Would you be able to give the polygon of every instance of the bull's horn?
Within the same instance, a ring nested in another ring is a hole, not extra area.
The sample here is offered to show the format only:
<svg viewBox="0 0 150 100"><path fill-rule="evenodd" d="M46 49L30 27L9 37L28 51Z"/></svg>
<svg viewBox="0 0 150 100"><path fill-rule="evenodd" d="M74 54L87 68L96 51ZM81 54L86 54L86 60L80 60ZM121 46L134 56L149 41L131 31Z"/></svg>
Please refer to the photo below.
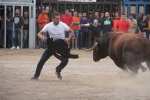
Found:
<svg viewBox="0 0 150 100"><path fill-rule="evenodd" d="M86 50L86 51L90 51L96 48L98 44L98 42L96 42L91 48L87 49Z"/></svg>

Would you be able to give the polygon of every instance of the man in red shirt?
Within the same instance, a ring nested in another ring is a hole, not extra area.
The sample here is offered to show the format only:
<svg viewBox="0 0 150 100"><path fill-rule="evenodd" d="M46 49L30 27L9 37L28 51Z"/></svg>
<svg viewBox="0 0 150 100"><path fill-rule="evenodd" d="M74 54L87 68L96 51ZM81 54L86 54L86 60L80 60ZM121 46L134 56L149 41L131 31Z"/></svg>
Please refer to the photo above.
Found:
<svg viewBox="0 0 150 100"><path fill-rule="evenodd" d="M61 20L63 22L69 26L70 28L71 23L73 19L73 18L70 14L69 10L67 9L66 8L65 13L66 14L62 15Z"/></svg>
<svg viewBox="0 0 150 100"><path fill-rule="evenodd" d="M130 27L130 25L129 21L126 20L126 15L123 13L121 16L121 20L117 23L116 28L116 30L121 31L128 33L128 31Z"/></svg>
<svg viewBox="0 0 150 100"><path fill-rule="evenodd" d="M118 12L115 12L115 17L114 15L113 21L114 25L112 29L114 31L118 22L120 21L120 17Z"/></svg>
<svg viewBox="0 0 150 100"><path fill-rule="evenodd" d="M67 10L66 8L65 13L66 14L62 15L61 20L63 22L69 26L69 28L73 20L73 17L68 13L70 13L68 9ZM65 36L66 38L70 35L69 34L68 32L65 32ZM68 46L70 49L70 42L68 42Z"/></svg>

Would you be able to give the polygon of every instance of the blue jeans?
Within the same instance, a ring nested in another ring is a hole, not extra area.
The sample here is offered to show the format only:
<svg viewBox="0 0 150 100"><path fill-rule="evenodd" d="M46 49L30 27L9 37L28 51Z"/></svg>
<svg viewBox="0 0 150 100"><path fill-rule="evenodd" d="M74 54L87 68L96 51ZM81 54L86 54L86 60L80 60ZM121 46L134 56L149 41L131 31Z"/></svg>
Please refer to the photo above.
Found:
<svg viewBox="0 0 150 100"><path fill-rule="evenodd" d="M69 32L65 31L65 38L68 38L69 34Z"/></svg>
<svg viewBox="0 0 150 100"><path fill-rule="evenodd" d="M23 48L28 48L28 39L29 41L28 36L28 30L23 30Z"/></svg>
<svg viewBox="0 0 150 100"><path fill-rule="evenodd" d="M78 39L79 30L74 30L74 35L73 33L72 39Z"/></svg>
<svg viewBox="0 0 150 100"><path fill-rule="evenodd" d="M53 54L51 50L49 49L45 49L45 50L39 62L38 63L35 74L34 73L34 77L39 77L44 64L45 64L45 63ZM68 58L66 58L62 56L62 57L66 59L66 61L65 62L61 62L56 68L57 73L58 72L62 72L60 71L66 66L68 62Z"/></svg>
<svg viewBox="0 0 150 100"><path fill-rule="evenodd" d="M42 40L40 40L40 48L44 48L45 50L46 46L46 42ZM45 36L48 34L46 32L43 34L41 35ZM43 28L39 28L39 31L43 30L41 29Z"/></svg>
<svg viewBox="0 0 150 100"><path fill-rule="evenodd" d="M22 28L15 28L13 40L13 46L17 46L21 46L21 34L20 29ZM16 37L18 34L18 45L16 43Z"/></svg>

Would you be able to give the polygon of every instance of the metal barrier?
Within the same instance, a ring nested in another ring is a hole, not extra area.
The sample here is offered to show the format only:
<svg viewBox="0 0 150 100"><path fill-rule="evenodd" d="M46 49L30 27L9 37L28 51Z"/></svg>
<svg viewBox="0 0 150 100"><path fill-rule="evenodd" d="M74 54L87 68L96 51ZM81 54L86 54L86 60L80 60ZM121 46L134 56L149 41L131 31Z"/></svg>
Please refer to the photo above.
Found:
<svg viewBox="0 0 150 100"><path fill-rule="evenodd" d="M3 16L4 20L6 16L7 8L8 7L9 7L13 10L11 10L13 13L13 17L15 13L14 14L15 10L15 7L20 7L21 11L21 16L23 16L23 9L24 7L28 7L29 11L28 9L29 13L28 11L29 15L29 48L35 48L35 41L36 37L35 39L36 35L35 37L36 33L36 0L17 0L13 1L13 0L12 1L8 0L0 0L1 4L0 2L0 6L3 6L4 10L4 18ZM5 20L4 21L4 26L3 24L4 28L4 48L6 48L6 20ZM23 41L23 34L21 34L21 41ZM23 42L21 42L21 49L23 46ZM13 35L14 33L14 24L13 26Z"/></svg>
<svg viewBox="0 0 150 100"><path fill-rule="evenodd" d="M97 9L101 11L106 12L106 11L110 12L110 16L113 16L115 12L115 11L119 11L120 14L121 10L121 0L97 0L97 2L75 2L71 1L73 2L67 1L55 1L41 0L39 4L36 5L40 7L40 9L42 8L46 8L50 13L52 12L56 12L54 11L60 12L60 13L65 11L65 9L69 9L71 11L77 11L81 13L84 11L84 12L86 11L89 16L89 13L93 13L92 12Z"/></svg>

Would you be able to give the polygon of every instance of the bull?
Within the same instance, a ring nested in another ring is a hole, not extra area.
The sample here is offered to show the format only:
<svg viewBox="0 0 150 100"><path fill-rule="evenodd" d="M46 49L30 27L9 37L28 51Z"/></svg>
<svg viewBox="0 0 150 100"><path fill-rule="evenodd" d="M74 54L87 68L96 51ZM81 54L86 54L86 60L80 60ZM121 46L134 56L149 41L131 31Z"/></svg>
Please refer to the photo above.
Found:
<svg viewBox="0 0 150 100"><path fill-rule="evenodd" d="M108 56L113 60L116 65L124 71L131 74L130 75L130 76L134 76L138 74L138 70L141 68L144 73L147 69L146 67L142 66L141 62L146 62L148 68L150 71L150 41L146 38L140 35L136 34L127 33L119 32L110 32L102 35L99 41L95 42L95 44L89 49L87 49L88 51L93 50L93 60L96 62Z"/></svg>

